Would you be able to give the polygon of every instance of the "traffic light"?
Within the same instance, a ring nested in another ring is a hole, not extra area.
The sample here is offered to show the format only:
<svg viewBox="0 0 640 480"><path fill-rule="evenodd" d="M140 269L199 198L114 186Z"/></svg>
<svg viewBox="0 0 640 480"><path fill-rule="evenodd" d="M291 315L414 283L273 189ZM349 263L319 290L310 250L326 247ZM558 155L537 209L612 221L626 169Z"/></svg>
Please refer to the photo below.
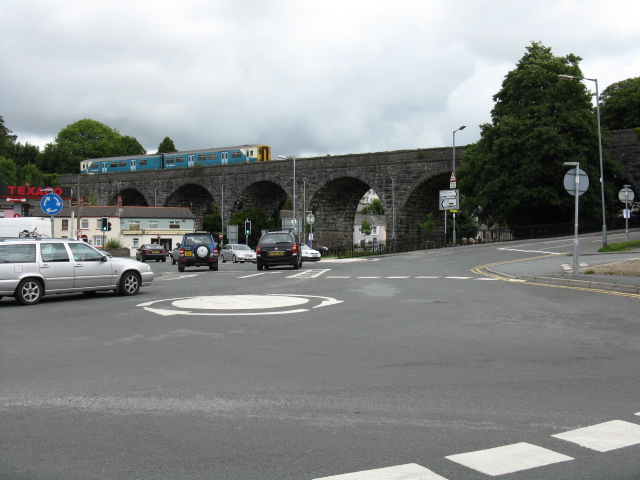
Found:
<svg viewBox="0 0 640 480"><path fill-rule="evenodd" d="M104 216L101 219L101 230L104 232L108 231L109 227L108 217Z"/></svg>
<svg viewBox="0 0 640 480"><path fill-rule="evenodd" d="M107 231L111 231L112 230L112 226L111 222L108 222L108 226Z"/></svg>
<svg viewBox="0 0 640 480"><path fill-rule="evenodd" d="M245 233L246 235L250 235L251 233L251 221L247 220L245 222Z"/></svg>

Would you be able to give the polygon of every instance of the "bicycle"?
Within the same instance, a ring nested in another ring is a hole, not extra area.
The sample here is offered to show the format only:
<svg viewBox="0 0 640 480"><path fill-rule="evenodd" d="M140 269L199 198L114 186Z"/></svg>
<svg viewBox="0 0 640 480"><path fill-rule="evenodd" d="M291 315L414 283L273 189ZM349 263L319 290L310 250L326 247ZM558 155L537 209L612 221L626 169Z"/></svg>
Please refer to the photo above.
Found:
<svg viewBox="0 0 640 480"><path fill-rule="evenodd" d="M37 226L34 230L30 232L26 229L19 233L19 237L22 238L48 238L48 236L44 234L37 232Z"/></svg>

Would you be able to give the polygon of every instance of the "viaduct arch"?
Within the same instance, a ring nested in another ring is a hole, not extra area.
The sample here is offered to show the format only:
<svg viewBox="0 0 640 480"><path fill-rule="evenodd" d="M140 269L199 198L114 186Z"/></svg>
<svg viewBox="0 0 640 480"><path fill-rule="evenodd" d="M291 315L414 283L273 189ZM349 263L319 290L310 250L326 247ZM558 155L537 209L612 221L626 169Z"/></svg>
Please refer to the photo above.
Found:
<svg viewBox="0 0 640 480"><path fill-rule="evenodd" d="M452 166L452 148L439 148L302 158L296 159L296 208L301 219L303 210L312 211L315 217L315 242L336 245L351 244L354 218L359 201L368 189L373 189L384 205L388 237L403 242L419 237L418 223L423 222L428 212L438 213L438 191L449 188L449 176ZM234 213L249 208L259 208L275 220L287 196L293 198L293 160L278 160L270 162L145 172L114 173L93 175L63 175L60 179L61 184L79 190L80 196L85 198L92 193L101 205L116 205L118 196L122 196L124 205L157 206L181 206L190 208L201 227L204 214L213 201L220 207L225 225ZM632 129L610 132L607 149L612 158L620 161L626 171L627 179L636 192L640 191L640 140ZM464 147L456 147L456 158L461 160Z"/></svg>
<svg viewBox="0 0 640 480"><path fill-rule="evenodd" d="M428 212L438 213L438 191L447 188L452 164L452 148L434 148L376 153L304 158L295 159L296 179L296 209L300 219L304 208L315 215L314 242L339 245L352 243L354 217L360 200L369 189L373 189L384 205L388 238L394 236L398 240L413 239L418 233L417 223L424 221ZM261 208L269 218L276 219L287 197L293 198L293 159L259 163L204 167L146 172L132 172L89 175L61 175L61 184L79 190L81 197L93 196L103 205L116 204L118 196L122 197L124 205L190 207L200 225L209 205L214 202L219 206L225 223L238 211L248 208ZM456 158L462 158L463 147L456 147Z"/></svg>

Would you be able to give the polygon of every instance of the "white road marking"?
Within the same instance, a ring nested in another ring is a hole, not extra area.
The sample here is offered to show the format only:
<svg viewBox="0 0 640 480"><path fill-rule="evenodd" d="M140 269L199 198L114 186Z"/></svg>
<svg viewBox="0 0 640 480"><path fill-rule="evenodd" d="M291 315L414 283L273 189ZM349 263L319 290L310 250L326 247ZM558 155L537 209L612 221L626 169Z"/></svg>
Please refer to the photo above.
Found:
<svg viewBox="0 0 640 480"><path fill-rule="evenodd" d="M520 443L472 452L448 456L445 458L485 474L493 476L501 475L571 460L574 458L528 443L522 442Z"/></svg>
<svg viewBox="0 0 640 480"><path fill-rule="evenodd" d="M453 276L449 276L444 278L451 279L456 279L465 280L473 278L471 277L461 277Z"/></svg>
<svg viewBox="0 0 640 480"><path fill-rule="evenodd" d="M408 464L371 470L319 478L313 480L446 480L445 478L417 464Z"/></svg>
<svg viewBox="0 0 640 480"><path fill-rule="evenodd" d="M287 277L288 278L315 278L331 270L329 269L309 269L311 270L306 270Z"/></svg>
<svg viewBox="0 0 640 480"><path fill-rule="evenodd" d="M529 253L538 253L552 255L564 255L564 252L554 252L538 250L528 250L512 248L500 247L502 248L497 248L497 250L507 251L511 251Z"/></svg>
<svg viewBox="0 0 640 480"><path fill-rule="evenodd" d="M207 296L183 299L172 302L173 307L188 309L211 310L236 310L291 307L292 306L308 303L309 299L290 296L239 295L225 295L223 296Z"/></svg>
<svg viewBox="0 0 640 480"><path fill-rule="evenodd" d="M426 279L433 279L442 278L439 276L418 276L415 278Z"/></svg>
<svg viewBox="0 0 640 480"><path fill-rule="evenodd" d="M575 443L583 447L601 452L605 452L633 445L640 444L640 425L633 423L618 420L615 420L591 426L569 431L563 433L551 435L553 437Z"/></svg>
<svg viewBox="0 0 640 480"><path fill-rule="evenodd" d="M193 277L197 276L197 274L190 274L188 275L181 275L176 277L168 278L163 278L163 280L167 280L167 281Z"/></svg>

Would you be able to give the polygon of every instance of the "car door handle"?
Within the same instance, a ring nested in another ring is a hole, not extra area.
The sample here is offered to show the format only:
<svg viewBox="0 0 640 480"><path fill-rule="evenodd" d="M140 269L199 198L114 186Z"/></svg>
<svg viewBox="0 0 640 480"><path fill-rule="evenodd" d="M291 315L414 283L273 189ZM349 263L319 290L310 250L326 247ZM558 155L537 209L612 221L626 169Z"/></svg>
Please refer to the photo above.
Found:
<svg viewBox="0 0 640 480"><path fill-rule="evenodd" d="M83 267L83 264L81 263L77 263L73 266L78 267Z"/></svg>
<svg viewBox="0 0 640 480"><path fill-rule="evenodd" d="M47 264L43 264L39 267L42 268L49 268L51 267Z"/></svg>

